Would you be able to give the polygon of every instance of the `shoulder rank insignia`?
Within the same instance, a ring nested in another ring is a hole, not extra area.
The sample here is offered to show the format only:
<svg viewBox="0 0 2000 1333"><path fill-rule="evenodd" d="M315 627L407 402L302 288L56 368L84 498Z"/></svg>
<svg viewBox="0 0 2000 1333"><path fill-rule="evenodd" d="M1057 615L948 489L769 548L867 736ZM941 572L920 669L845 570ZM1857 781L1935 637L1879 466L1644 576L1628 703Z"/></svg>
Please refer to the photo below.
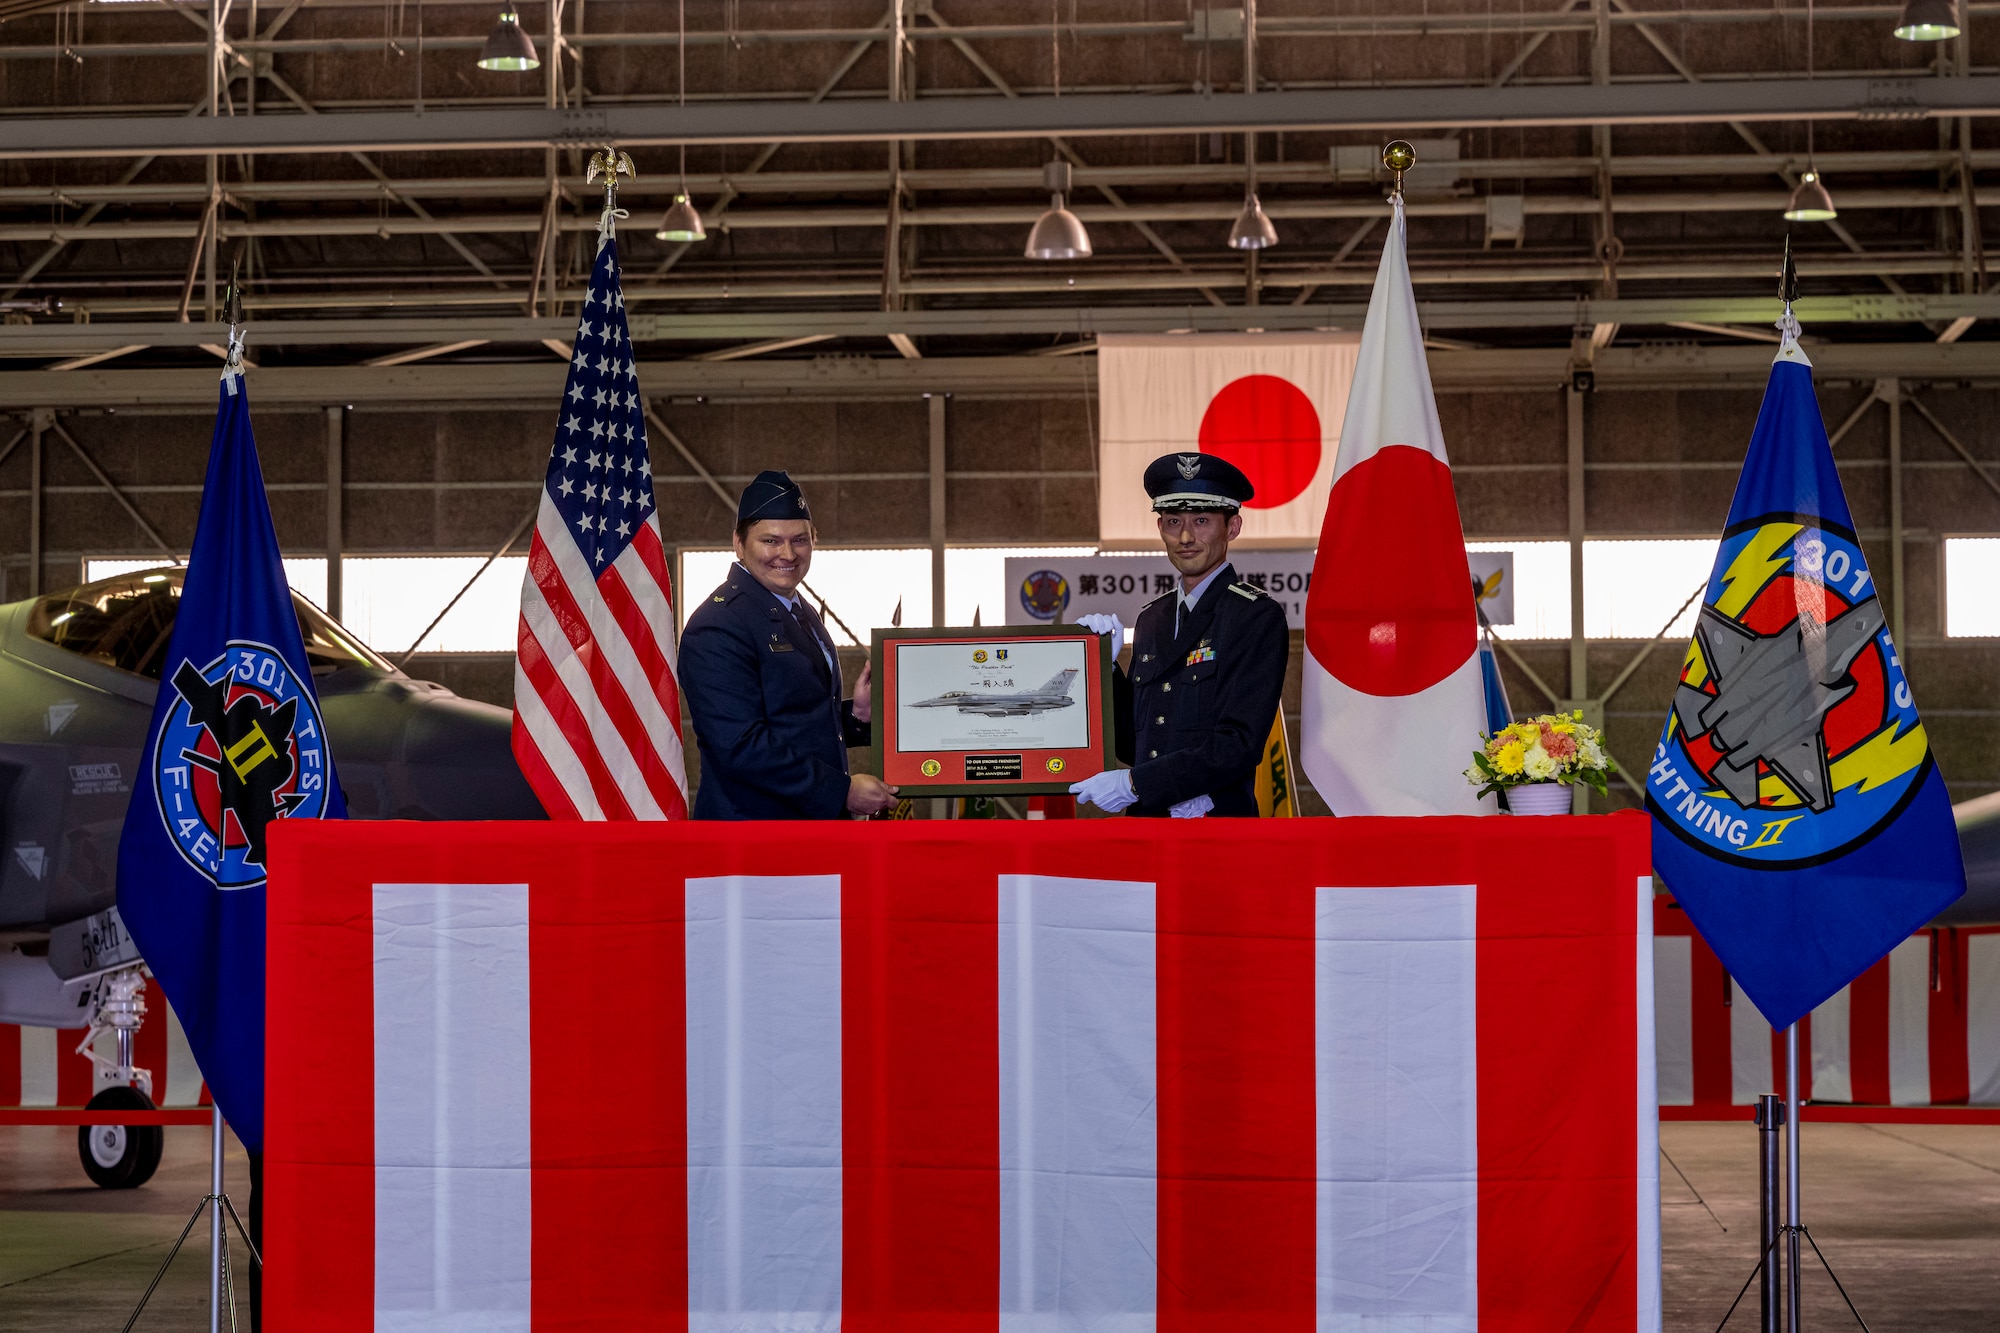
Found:
<svg viewBox="0 0 2000 1333"><path fill-rule="evenodd" d="M1268 593L1245 582L1238 581L1229 585L1229 590L1245 598L1253 601L1266 598Z"/></svg>
<svg viewBox="0 0 2000 1333"><path fill-rule="evenodd" d="M1183 663L1190 666L1213 661L1216 656L1215 651L1212 646L1204 643L1189 653Z"/></svg>

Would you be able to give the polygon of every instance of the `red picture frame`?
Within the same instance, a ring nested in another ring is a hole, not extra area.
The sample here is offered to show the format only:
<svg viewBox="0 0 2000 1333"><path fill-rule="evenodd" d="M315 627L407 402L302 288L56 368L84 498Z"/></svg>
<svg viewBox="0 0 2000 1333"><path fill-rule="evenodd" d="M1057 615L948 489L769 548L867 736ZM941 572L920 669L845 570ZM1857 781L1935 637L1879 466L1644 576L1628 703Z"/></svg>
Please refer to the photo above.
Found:
<svg viewBox="0 0 2000 1333"><path fill-rule="evenodd" d="M871 644L875 749L881 776L907 796L971 795L1016 792L1026 795L1066 793L1073 783L1119 765L1114 752L1111 671L1117 647L1078 624L931 629L876 629ZM937 744L940 714L980 735ZM1072 666L1074 677L1059 689L1048 689L1062 678L1039 679L1049 663ZM957 666L968 679L944 681L964 688L934 695L942 667L946 676ZM1030 719L1075 707L1079 712L1052 729ZM1043 663L1017 679L1006 660L1011 656ZM931 698L908 699L905 687ZM944 702L963 694L963 703Z"/></svg>

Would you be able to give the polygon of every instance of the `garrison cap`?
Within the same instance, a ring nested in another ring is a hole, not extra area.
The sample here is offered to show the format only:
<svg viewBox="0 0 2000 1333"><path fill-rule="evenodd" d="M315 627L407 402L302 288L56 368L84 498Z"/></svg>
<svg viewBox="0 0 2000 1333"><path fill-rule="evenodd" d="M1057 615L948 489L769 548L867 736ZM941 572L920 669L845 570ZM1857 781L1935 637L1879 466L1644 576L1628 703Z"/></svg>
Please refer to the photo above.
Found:
<svg viewBox="0 0 2000 1333"><path fill-rule="evenodd" d="M758 474L745 488L741 496L737 512L737 521L739 525L761 520L811 520L810 512L800 489L785 471L767 470Z"/></svg>
<svg viewBox="0 0 2000 1333"><path fill-rule="evenodd" d="M1175 512L1209 510L1235 512L1254 496L1254 485L1240 469L1218 456L1200 453L1185 454L1177 453L1158 458L1146 468L1142 482L1156 512Z"/></svg>

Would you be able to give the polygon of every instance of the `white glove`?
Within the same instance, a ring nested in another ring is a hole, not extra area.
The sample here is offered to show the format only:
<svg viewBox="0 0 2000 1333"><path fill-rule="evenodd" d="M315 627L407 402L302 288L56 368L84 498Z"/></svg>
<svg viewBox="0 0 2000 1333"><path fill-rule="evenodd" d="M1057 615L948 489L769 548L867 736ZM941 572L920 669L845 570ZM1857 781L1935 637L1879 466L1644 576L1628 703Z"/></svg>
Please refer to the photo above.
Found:
<svg viewBox="0 0 2000 1333"><path fill-rule="evenodd" d="M1108 813L1117 813L1137 802L1129 769L1105 770L1084 780L1071 784L1069 790L1081 804L1096 804Z"/></svg>
<svg viewBox="0 0 2000 1333"><path fill-rule="evenodd" d="M1210 796L1204 794L1170 806L1169 815L1174 818L1201 818L1214 809L1214 804Z"/></svg>
<svg viewBox="0 0 2000 1333"><path fill-rule="evenodd" d="M1122 645L1124 633L1122 622L1116 614L1093 613L1081 617L1079 623L1096 634L1113 636L1116 644Z"/></svg>

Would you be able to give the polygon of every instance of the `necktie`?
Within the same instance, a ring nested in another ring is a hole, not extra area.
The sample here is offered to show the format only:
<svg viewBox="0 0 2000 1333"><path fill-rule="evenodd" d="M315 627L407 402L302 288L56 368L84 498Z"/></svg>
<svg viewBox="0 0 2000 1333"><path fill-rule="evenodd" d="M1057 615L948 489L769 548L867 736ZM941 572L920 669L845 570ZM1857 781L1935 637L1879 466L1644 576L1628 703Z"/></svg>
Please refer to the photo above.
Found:
<svg viewBox="0 0 2000 1333"><path fill-rule="evenodd" d="M834 678L835 693L838 694L840 684L837 657L832 649L829 638L823 626L802 594L794 604L793 613L795 619L822 653Z"/></svg>

